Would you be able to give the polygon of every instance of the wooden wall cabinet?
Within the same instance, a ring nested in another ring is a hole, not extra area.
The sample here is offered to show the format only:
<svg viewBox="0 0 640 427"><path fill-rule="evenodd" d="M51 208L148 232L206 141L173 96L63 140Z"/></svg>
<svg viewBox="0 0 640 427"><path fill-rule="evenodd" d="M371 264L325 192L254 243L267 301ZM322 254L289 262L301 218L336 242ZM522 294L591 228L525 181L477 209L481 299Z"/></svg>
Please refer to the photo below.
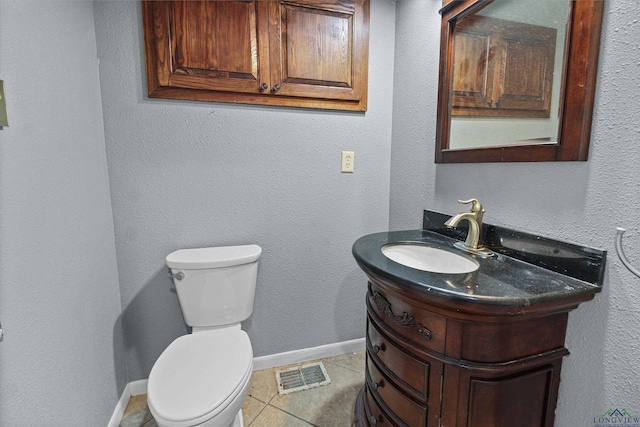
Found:
<svg viewBox="0 0 640 427"><path fill-rule="evenodd" d="M225 1L142 1L147 71L148 97L331 109L365 111L367 106L369 17L369 0L256 0L252 1L231 0Z"/></svg>
<svg viewBox="0 0 640 427"><path fill-rule="evenodd" d="M453 85L452 116L528 117L549 118L550 114L556 39L557 31L553 28L538 26L475 15L471 15L460 20L456 27L454 35Z"/></svg>
<svg viewBox="0 0 640 427"><path fill-rule="evenodd" d="M366 270L370 280L367 297L366 382L356 401L355 418L357 426L457 427L552 427L553 423L563 357L569 354L564 345L568 313L582 301L577 299L543 304L526 314L512 308L463 303L453 300L439 299L397 284Z"/></svg>

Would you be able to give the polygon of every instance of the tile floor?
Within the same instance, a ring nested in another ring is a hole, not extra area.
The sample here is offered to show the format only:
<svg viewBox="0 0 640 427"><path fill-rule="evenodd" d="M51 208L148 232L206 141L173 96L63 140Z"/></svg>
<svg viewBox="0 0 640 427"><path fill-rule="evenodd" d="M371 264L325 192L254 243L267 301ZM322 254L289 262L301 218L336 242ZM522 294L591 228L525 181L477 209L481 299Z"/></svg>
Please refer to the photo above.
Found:
<svg viewBox="0 0 640 427"><path fill-rule="evenodd" d="M347 427L352 425L353 410L357 394L364 383L365 373L365 352L359 352L328 358L322 360L331 380L331 384L311 389L292 393L282 396L278 395L274 368L256 371L252 375L249 393L243 403L243 412L245 427L306 427L310 426ZM158 427L148 412L146 402L146 394L131 397L123 418L122 427Z"/></svg>

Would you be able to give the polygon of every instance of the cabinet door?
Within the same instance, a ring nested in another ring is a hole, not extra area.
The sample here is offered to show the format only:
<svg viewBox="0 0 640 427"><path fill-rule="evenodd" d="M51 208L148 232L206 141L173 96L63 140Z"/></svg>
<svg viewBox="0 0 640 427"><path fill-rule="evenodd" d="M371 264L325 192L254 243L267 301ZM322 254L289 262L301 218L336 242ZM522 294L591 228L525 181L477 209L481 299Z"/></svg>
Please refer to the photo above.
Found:
<svg viewBox="0 0 640 427"><path fill-rule="evenodd" d="M498 93L498 108L523 110L531 112L532 116L538 117L537 113L542 113L544 117L549 117L550 113L555 51L556 35L556 29L522 24L519 24L504 28L501 63L498 80L501 86Z"/></svg>
<svg viewBox="0 0 640 427"><path fill-rule="evenodd" d="M268 9L265 2L252 1L143 1L143 17L145 24L145 43L147 54L147 74L149 97L172 97L162 93L171 88L249 93L260 93L262 84L269 85L268 39Z"/></svg>
<svg viewBox="0 0 640 427"><path fill-rule="evenodd" d="M549 118L550 114L556 39L556 29L475 15L464 18L458 24L454 37L453 82L453 91L452 114L459 116L496 116Z"/></svg>
<svg viewBox="0 0 640 427"><path fill-rule="evenodd" d="M270 40L271 45L271 70L272 92L277 95L357 101L366 109L367 79L369 2L361 0L349 2L303 0L299 1L278 1L273 3Z"/></svg>
<svg viewBox="0 0 640 427"><path fill-rule="evenodd" d="M445 390L443 405L443 425L450 425L458 427L511 427L515 425L519 427L553 427L558 388L560 379L561 359L556 359L547 364L513 373L485 370L478 370L449 366L445 368ZM458 380L457 396L447 392L448 386L455 387Z"/></svg>
<svg viewBox="0 0 640 427"><path fill-rule="evenodd" d="M492 40L492 30L488 28L482 28L478 26L472 31L467 31L463 28L458 28L455 35L454 49L453 92L453 107L490 108L493 103L493 89L495 66L495 44Z"/></svg>

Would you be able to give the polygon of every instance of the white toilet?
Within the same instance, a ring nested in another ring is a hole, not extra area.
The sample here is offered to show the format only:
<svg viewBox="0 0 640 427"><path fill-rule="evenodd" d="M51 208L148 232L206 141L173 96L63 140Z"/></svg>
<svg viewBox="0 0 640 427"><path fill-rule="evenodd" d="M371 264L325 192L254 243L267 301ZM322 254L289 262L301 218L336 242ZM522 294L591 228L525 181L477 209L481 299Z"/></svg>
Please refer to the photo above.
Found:
<svg viewBox="0 0 640 427"><path fill-rule="evenodd" d="M167 347L155 363L149 376L147 388L148 406L159 427L184 427L207 426L223 427L243 425L241 406L248 392L253 365L253 354L249 337L240 327L240 322L248 318L253 310L258 262L262 249L256 245L233 246L177 250L168 255L165 260L172 272L178 297L186 324L192 327L192 333L178 338Z"/></svg>

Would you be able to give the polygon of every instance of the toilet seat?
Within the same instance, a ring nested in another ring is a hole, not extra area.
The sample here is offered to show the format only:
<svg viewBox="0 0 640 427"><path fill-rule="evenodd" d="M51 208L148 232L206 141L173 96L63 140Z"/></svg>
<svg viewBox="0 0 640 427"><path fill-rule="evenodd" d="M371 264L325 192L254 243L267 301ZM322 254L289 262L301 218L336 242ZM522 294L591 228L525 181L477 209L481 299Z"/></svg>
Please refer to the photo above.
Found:
<svg viewBox="0 0 640 427"><path fill-rule="evenodd" d="M197 332L177 338L168 346L155 363L149 376L147 396L149 406L159 424L170 425L198 425L218 415L234 401L249 382L253 365L253 355L248 335L238 327Z"/></svg>

